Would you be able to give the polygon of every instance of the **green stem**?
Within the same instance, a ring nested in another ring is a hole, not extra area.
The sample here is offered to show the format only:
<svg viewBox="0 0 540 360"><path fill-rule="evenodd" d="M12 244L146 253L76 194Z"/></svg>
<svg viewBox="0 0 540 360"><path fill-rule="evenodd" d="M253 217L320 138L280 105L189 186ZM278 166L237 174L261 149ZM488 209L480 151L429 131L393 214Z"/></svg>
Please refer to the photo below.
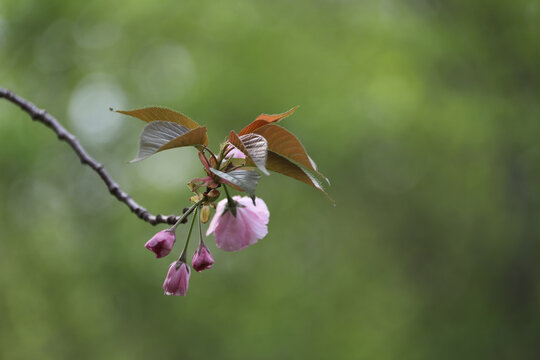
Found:
<svg viewBox="0 0 540 360"><path fill-rule="evenodd" d="M229 207L234 207L234 201L230 195L228 191L227 186L224 184L222 184L223 187L225 191L227 198Z"/></svg>
<svg viewBox="0 0 540 360"><path fill-rule="evenodd" d="M227 206L225 211L230 210L234 217L236 217L236 204L234 200L231 197L225 184L222 184L227 196Z"/></svg>
<svg viewBox="0 0 540 360"><path fill-rule="evenodd" d="M182 215L179 219L169 230L173 232L175 232L177 227L185 218L191 214L196 207L204 200L202 198L201 200L194 204L184 213Z"/></svg>
<svg viewBox="0 0 540 360"><path fill-rule="evenodd" d="M227 141L224 146L222 148L220 152L219 158L220 160L219 164L217 164L218 168L221 166L221 162L225 159L225 157L232 149L232 145L229 146L229 144Z"/></svg>
<svg viewBox="0 0 540 360"><path fill-rule="evenodd" d="M188 246L193 228L194 223L197 216L197 214L198 206L196 209L190 225L190 228L188 234L187 239L182 252L178 260L182 262L186 262L186 254ZM199 205L199 203L195 204L198 205Z"/></svg>
<svg viewBox="0 0 540 360"><path fill-rule="evenodd" d="M199 234L199 247L203 242L202 231L201 216L199 216L198 222ZM201 215L202 213L202 207L201 209Z"/></svg>

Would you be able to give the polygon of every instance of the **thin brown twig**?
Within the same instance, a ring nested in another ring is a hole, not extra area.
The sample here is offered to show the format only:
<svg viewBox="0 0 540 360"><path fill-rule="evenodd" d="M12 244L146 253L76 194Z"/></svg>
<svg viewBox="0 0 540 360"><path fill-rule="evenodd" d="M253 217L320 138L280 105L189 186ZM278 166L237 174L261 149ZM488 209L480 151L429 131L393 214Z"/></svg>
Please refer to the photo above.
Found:
<svg viewBox="0 0 540 360"><path fill-rule="evenodd" d="M63 127L55 118L44 110L39 108L32 103L21 97L6 89L0 88L0 98L3 98L17 105L34 120L42 123L56 133L59 139L68 143L80 159L81 163L87 165L95 171L105 183L110 193L120 201L126 204L132 212L136 214L141 219L153 225L162 223L173 224L179 219L179 216L173 215L166 216L161 214L155 215L151 214L148 210L141 206L136 202L125 192L118 185L110 176L105 169L103 165L99 163L88 154L81 145L77 138Z"/></svg>

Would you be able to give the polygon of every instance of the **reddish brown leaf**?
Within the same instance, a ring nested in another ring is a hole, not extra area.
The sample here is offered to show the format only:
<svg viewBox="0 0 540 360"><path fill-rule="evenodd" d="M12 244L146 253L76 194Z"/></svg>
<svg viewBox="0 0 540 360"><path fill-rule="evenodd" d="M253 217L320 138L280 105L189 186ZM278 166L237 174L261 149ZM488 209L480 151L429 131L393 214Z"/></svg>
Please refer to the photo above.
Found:
<svg viewBox="0 0 540 360"><path fill-rule="evenodd" d="M239 135L243 135L254 132L258 128L270 123L277 122L286 117L292 114L299 106L296 106L286 112L279 114L271 114L273 115L266 114L262 114L257 117L254 121L242 129L239 133Z"/></svg>
<svg viewBox="0 0 540 360"><path fill-rule="evenodd" d="M274 152L292 160L313 171L316 171L305 149L296 136L287 130L275 124L268 124L255 130L254 133L258 134L266 138L268 145L268 149Z"/></svg>
<svg viewBox="0 0 540 360"><path fill-rule="evenodd" d="M153 106L139 109L122 111L123 110L117 110L116 112L135 117L148 123L151 123L157 121L166 121L175 123L184 126L188 129L193 130L201 127L200 125L185 115L171 109ZM208 139L206 129L200 130L193 135L189 136L199 136L204 131L204 139L199 139L201 144L208 145ZM180 146L186 146L185 144Z"/></svg>
<svg viewBox="0 0 540 360"><path fill-rule="evenodd" d="M125 111L117 110L116 112L138 118L144 121L149 123L155 121L168 121L177 123L186 127L189 129L194 129L199 127L200 125L195 122L185 115L168 108L160 107L148 107L139 109Z"/></svg>
<svg viewBox="0 0 540 360"><path fill-rule="evenodd" d="M256 134L252 133L238 136L232 129L229 135L228 141L246 155L264 174L269 175L269 174L265 167L268 146L267 141L263 136Z"/></svg>
<svg viewBox="0 0 540 360"><path fill-rule="evenodd" d="M197 145L207 145L207 128L203 126L204 127L198 127L183 135L171 141L159 148L158 152L168 149L186 146Z"/></svg>
<svg viewBox="0 0 540 360"><path fill-rule="evenodd" d="M266 166L268 170L274 171L293 178L309 185L323 193L328 199L330 201L335 204L334 200L330 198L323 188L321 184L311 175L305 170L283 157L269 150L267 159Z"/></svg>
<svg viewBox="0 0 540 360"><path fill-rule="evenodd" d="M190 130L183 126L176 123L165 121L155 121L146 125L141 136L138 156L132 162L140 161L158 152L168 149L192 145L198 147L202 145L206 145L207 138L206 133L206 127L200 127Z"/></svg>

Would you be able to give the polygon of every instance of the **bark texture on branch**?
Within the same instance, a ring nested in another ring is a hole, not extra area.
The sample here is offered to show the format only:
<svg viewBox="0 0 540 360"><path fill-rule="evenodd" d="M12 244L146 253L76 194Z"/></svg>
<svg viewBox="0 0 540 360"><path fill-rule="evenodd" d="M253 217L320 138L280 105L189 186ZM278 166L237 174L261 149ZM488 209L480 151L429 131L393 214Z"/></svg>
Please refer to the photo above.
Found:
<svg viewBox="0 0 540 360"><path fill-rule="evenodd" d="M109 192L119 200L127 205L131 211L141 219L153 225L162 223L173 224L179 219L179 216L173 215L153 215L145 208L141 206L136 202L125 192L120 187L110 176L105 169L103 165L99 163L86 152L76 137L68 131L51 115L44 110L39 108L34 104L6 89L0 88L0 97L17 105L34 120L42 123L56 133L59 139L68 143L80 159L81 163L87 165L95 171L100 177L108 188Z"/></svg>

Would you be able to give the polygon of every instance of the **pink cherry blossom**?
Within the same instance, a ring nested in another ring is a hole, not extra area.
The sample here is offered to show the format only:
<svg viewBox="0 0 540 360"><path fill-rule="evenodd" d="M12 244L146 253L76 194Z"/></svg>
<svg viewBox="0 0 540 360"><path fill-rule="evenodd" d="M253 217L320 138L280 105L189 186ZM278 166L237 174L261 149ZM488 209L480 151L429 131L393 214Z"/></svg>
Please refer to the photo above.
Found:
<svg viewBox="0 0 540 360"><path fill-rule="evenodd" d="M214 260L209 250L203 242L201 242L195 252L192 261L192 265L194 269L198 272L206 269L210 269L214 263Z"/></svg>
<svg viewBox="0 0 540 360"><path fill-rule="evenodd" d="M264 238L268 232L267 225L269 221L269 211L264 201L259 198L255 198L255 206L249 197L234 196L233 199L237 204L235 217L230 210L226 211L227 199L224 199L218 203L215 214L211 222L207 231L207 236L213 232L216 243L219 248L226 251L237 251L257 242L260 239Z"/></svg>
<svg viewBox="0 0 540 360"><path fill-rule="evenodd" d="M152 251L156 254L156 258L160 258L165 256L169 254L175 242L175 233L169 229L167 229L159 232L152 237L145 245L147 249Z"/></svg>
<svg viewBox="0 0 540 360"><path fill-rule="evenodd" d="M188 290L189 282L190 277L191 273L189 266L185 262L181 261L176 261L171 264L163 286L166 295L185 296Z"/></svg>

